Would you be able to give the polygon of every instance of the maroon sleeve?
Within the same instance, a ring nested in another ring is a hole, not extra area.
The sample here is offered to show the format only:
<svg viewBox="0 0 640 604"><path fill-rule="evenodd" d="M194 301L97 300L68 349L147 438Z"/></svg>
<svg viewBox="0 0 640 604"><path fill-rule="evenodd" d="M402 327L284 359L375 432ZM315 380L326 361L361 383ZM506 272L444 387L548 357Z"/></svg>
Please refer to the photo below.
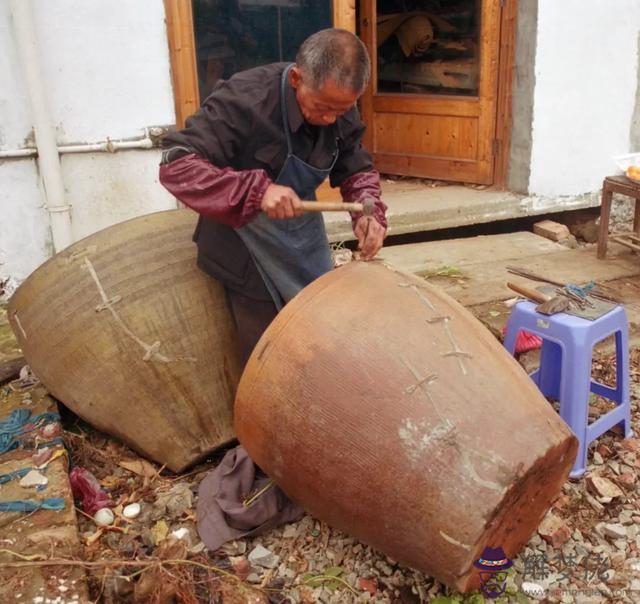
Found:
<svg viewBox="0 0 640 604"><path fill-rule="evenodd" d="M385 214L387 207L385 203L381 200L380 175L376 170L371 170L356 173L345 179L340 185L340 189L343 200L349 202L363 202L368 199L374 200L374 217L378 223L387 229L387 222ZM361 213L351 212L352 224L354 228L358 219L364 214Z"/></svg>
<svg viewBox="0 0 640 604"><path fill-rule="evenodd" d="M230 168L219 168L196 154L190 153L160 166L160 181L166 189L187 206L206 217L235 228L243 226L252 220L261 210L261 201L267 188L272 182L264 170L258 169L237 171Z"/></svg>

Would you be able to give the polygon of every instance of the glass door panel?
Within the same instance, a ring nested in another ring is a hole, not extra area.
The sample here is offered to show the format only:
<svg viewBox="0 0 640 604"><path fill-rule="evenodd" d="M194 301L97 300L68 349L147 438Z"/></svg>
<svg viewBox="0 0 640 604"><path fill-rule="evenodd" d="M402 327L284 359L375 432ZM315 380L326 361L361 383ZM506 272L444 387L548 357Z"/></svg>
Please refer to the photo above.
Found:
<svg viewBox="0 0 640 604"><path fill-rule="evenodd" d="M479 41L481 4L476 0L378 0L376 8L377 92L477 96L479 89Z"/></svg>
<svg viewBox="0 0 640 604"><path fill-rule="evenodd" d="M260 65L281 61L293 61L300 45L310 34L332 26L332 2L328 0L192 0L199 88L201 103L208 95L219 78L229 78L233 73Z"/></svg>

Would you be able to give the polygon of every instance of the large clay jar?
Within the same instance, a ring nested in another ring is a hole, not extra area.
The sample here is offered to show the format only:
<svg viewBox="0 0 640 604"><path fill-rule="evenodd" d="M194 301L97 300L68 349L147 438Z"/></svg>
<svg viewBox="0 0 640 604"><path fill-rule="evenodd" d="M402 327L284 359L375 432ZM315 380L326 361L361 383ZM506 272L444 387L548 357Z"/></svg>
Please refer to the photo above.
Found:
<svg viewBox="0 0 640 604"><path fill-rule="evenodd" d="M18 288L9 305L9 319L28 363L50 392L81 417L99 429L122 439L132 448L178 472L233 437L232 404L241 370L235 331L222 287L196 267L196 249L191 239L197 215L185 209L148 215L115 225L74 244L42 265Z"/></svg>
<svg viewBox="0 0 640 604"><path fill-rule="evenodd" d="M294 499L315 516L373 546L392 557L463 591L478 586L479 576L473 565L486 547L502 547L510 557L525 544L565 482L576 455L577 441L518 364L470 313L445 294L422 280L376 263L355 262L322 276L286 305L258 343L242 376L236 399L236 433L252 458Z"/></svg>

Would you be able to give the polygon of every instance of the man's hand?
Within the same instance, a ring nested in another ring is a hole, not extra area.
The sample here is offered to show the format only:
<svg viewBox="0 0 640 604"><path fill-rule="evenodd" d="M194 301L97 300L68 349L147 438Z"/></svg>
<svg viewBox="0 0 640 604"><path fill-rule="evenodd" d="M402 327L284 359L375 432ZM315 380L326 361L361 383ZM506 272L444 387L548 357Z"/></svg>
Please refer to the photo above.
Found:
<svg viewBox="0 0 640 604"><path fill-rule="evenodd" d="M364 260L369 260L373 258L382 247L384 238L387 230L382 226L372 216L363 216L358 219L354 229L354 233L358 240L358 247L361 252L361 258Z"/></svg>
<svg viewBox="0 0 640 604"><path fill-rule="evenodd" d="M303 213L299 197L294 190L288 187L276 184L270 184L264 194L261 204L262 211L265 212L270 219L287 219L299 216Z"/></svg>

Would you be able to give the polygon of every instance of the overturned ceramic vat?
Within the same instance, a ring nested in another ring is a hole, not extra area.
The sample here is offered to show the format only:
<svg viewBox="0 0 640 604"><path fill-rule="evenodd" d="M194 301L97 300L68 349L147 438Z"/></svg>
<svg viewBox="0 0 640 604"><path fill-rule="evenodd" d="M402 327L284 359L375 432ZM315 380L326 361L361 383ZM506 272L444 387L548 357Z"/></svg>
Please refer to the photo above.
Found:
<svg viewBox="0 0 640 604"><path fill-rule="evenodd" d="M340 268L315 281L285 307L260 340L244 372L236 395L236 434L253 459L293 498L313 515L375 547L395 559L424 572L462 591L477 587L480 579L473 565L486 547L501 547L512 557L528 540L566 480L576 455L577 441L518 364L480 322L447 295L423 281L375 262L356 262Z"/></svg>
<svg viewBox="0 0 640 604"><path fill-rule="evenodd" d="M29 364L48 390L78 415L102 431L117 436L138 452L178 472L233 437L232 403L241 370L235 331L222 287L196 267L196 249L191 239L197 216L189 210L173 210L140 217L103 230L67 248L37 269L15 292L8 309L10 323Z"/></svg>

